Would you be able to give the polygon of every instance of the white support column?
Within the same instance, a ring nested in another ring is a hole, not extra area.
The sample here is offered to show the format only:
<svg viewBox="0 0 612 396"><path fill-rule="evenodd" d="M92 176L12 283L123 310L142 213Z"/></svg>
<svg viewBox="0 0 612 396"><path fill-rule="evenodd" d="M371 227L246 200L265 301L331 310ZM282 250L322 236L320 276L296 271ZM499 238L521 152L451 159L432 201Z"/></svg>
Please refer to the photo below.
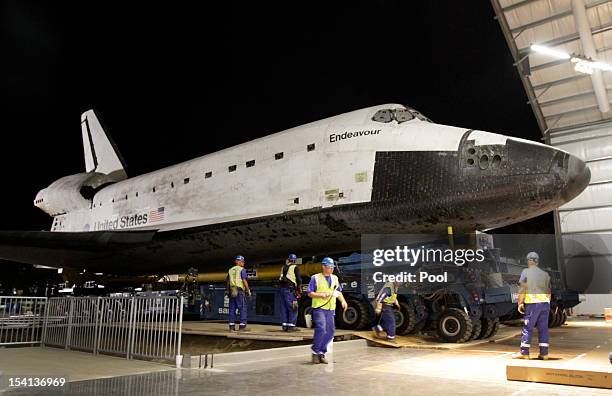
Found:
<svg viewBox="0 0 612 396"><path fill-rule="evenodd" d="M590 25L587 16L584 0L572 0L571 4L576 26L580 39L584 53L584 55L594 60L597 60L597 52L595 47ZM596 69L591 76L592 83L600 112L606 113L610 110L609 101L607 95L605 83L603 77L603 71Z"/></svg>

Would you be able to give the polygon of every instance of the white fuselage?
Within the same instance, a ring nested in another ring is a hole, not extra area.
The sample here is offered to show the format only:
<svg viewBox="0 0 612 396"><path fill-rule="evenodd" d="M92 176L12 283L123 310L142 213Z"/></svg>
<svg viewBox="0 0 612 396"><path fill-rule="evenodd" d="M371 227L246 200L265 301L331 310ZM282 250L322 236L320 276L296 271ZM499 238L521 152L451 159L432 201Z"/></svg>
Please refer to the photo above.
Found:
<svg viewBox="0 0 612 396"><path fill-rule="evenodd" d="M374 122L371 117L378 109L400 107L402 105L382 105L333 117L277 133L150 173L127 179L105 187L95 195L90 208L84 208L55 216L51 231L89 231L135 229L157 229L161 231L240 220L320 207L366 202L371 198L372 180L376 151L456 151L465 129L435 124L415 118L402 124ZM248 161L255 161L253 166L247 167ZM506 137L489 134L502 139Z"/></svg>

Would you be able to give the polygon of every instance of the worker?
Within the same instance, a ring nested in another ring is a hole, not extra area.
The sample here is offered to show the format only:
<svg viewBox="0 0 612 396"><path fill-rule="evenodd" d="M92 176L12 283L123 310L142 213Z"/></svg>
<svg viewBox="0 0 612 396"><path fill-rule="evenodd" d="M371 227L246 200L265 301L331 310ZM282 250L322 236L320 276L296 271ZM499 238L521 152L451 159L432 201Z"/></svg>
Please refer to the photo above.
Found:
<svg viewBox="0 0 612 396"><path fill-rule="evenodd" d="M322 272L314 275L311 279L308 288L308 295L312 300L312 319L314 323L314 335L312 349L312 362L316 364L329 364L324 355L327 351L327 345L333 340L335 329L334 319L336 304L336 299L340 300L343 310L346 311L348 306L341 292L342 288L340 284L337 276L333 274L334 268L334 260L326 256L322 261Z"/></svg>
<svg viewBox="0 0 612 396"><path fill-rule="evenodd" d="M235 326L236 308L239 312L239 331L247 331L247 297L250 297L251 293L247 279L247 270L244 268L245 262L244 256L238 255L234 258L235 265L229 270L226 278L227 290L227 294L229 298L229 327L230 331L236 331Z"/></svg>
<svg viewBox="0 0 612 396"><path fill-rule="evenodd" d="M535 252L531 252L526 255L528 267L522 271L519 281L521 288L518 299L518 311L525 314L519 353L513 355L512 357L516 359L529 359L529 352L531 340L534 328L538 328L539 348L538 360L548 360L549 345L548 322L550 307L551 290L550 285L550 275L538 267L539 263L539 255Z"/></svg>
<svg viewBox="0 0 612 396"><path fill-rule="evenodd" d="M397 297L397 293L400 283L395 281L385 283L379 293L376 299L376 304L375 311L376 315L380 315L379 323L373 329L376 334L377 338L382 338L381 333L384 329L386 333L386 340L395 344L396 328L395 313L393 309L394 305L399 311L400 307Z"/></svg>
<svg viewBox="0 0 612 396"><path fill-rule="evenodd" d="M292 332L296 331L296 325L298 310L298 299L301 295L301 288L302 284L300 271L297 265L297 255L293 254L290 254L281 271L279 280L281 288L281 312L282 330L288 332Z"/></svg>

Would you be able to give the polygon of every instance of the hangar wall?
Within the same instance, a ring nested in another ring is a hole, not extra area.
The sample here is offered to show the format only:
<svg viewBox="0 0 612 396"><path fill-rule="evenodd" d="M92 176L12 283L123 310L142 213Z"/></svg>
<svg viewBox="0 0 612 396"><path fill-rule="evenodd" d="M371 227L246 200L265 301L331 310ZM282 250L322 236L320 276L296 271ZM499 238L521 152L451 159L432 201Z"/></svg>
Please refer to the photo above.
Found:
<svg viewBox="0 0 612 396"><path fill-rule="evenodd" d="M609 272L612 267L612 122L608 121L591 125L555 131L550 134L550 144L580 157L585 160L591 171L591 180L589 185L580 195L557 210L555 215L558 240L564 261L562 265L565 270L566 283L570 286L577 282L594 294L586 294L586 300L575 308L574 312L578 314L602 314L605 307L612 307L612 294L602 294L602 282L609 282L612 276ZM590 283L586 284L584 279L575 279L581 277L589 277ZM590 254L584 256L584 247Z"/></svg>

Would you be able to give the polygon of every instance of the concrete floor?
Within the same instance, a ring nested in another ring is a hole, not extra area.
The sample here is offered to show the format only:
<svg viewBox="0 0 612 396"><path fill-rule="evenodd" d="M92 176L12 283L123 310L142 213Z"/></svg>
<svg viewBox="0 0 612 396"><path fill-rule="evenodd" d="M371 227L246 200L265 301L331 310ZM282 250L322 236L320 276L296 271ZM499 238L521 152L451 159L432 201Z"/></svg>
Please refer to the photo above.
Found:
<svg viewBox="0 0 612 396"><path fill-rule="evenodd" d="M191 369L160 371L154 373L124 376L84 381L72 382L62 389L25 389L8 391L10 395L54 394L77 395L194 395L208 394L255 395L297 395L319 393L320 388L332 395L489 395L612 395L612 390L507 381L505 375L505 367L516 362L510 359L510 354L517 350L518 337L494 343L487 343L446 350L430 349L368 347L365 340L346 341L334 343L334 352L329 356L334 363L329 365L311 365L308 345L268 350L215 355L214 369ZM551 355L562 358L556 363L579 367L583 363L610 368L606 353L612 349L612 326L601 323L574 323L551 331ZM550 364L550 362L530 361L534 365Z"/></svg>
<svg viewBox="0 0 612 396"><path fill-rule="evenodd" d="M301 351L292 357L278 356L271 352L269 357L264 356L257 362L228 363L211 370L179 370L70 383L63 389L21 390L6 392L11 395L61 394L70 395L199 395L205 394L224 395L310 395L324 389L330 395L478 395L612 395L612 391L552 385L511 382L505 380L504 371L507 356L501 357L484 352L468 356L456 350L391 349L367 347L364 341L346 341L347 347L335 346L332 365L313 365L308 362L308 350Z"/></svg>
<svg viewBox="0 0 612 396"><path fill-rule="evenodd" d="M23 348L0 348L0 371L2 375L0 382L0 391L5 378L11 376L36 376L65 377L69 381L79 381L126 375L134 375L174 369L171 365L138 360L127 360L123 358L104 355L94 356L94 354L55 348L25 347Z"/></svg>

